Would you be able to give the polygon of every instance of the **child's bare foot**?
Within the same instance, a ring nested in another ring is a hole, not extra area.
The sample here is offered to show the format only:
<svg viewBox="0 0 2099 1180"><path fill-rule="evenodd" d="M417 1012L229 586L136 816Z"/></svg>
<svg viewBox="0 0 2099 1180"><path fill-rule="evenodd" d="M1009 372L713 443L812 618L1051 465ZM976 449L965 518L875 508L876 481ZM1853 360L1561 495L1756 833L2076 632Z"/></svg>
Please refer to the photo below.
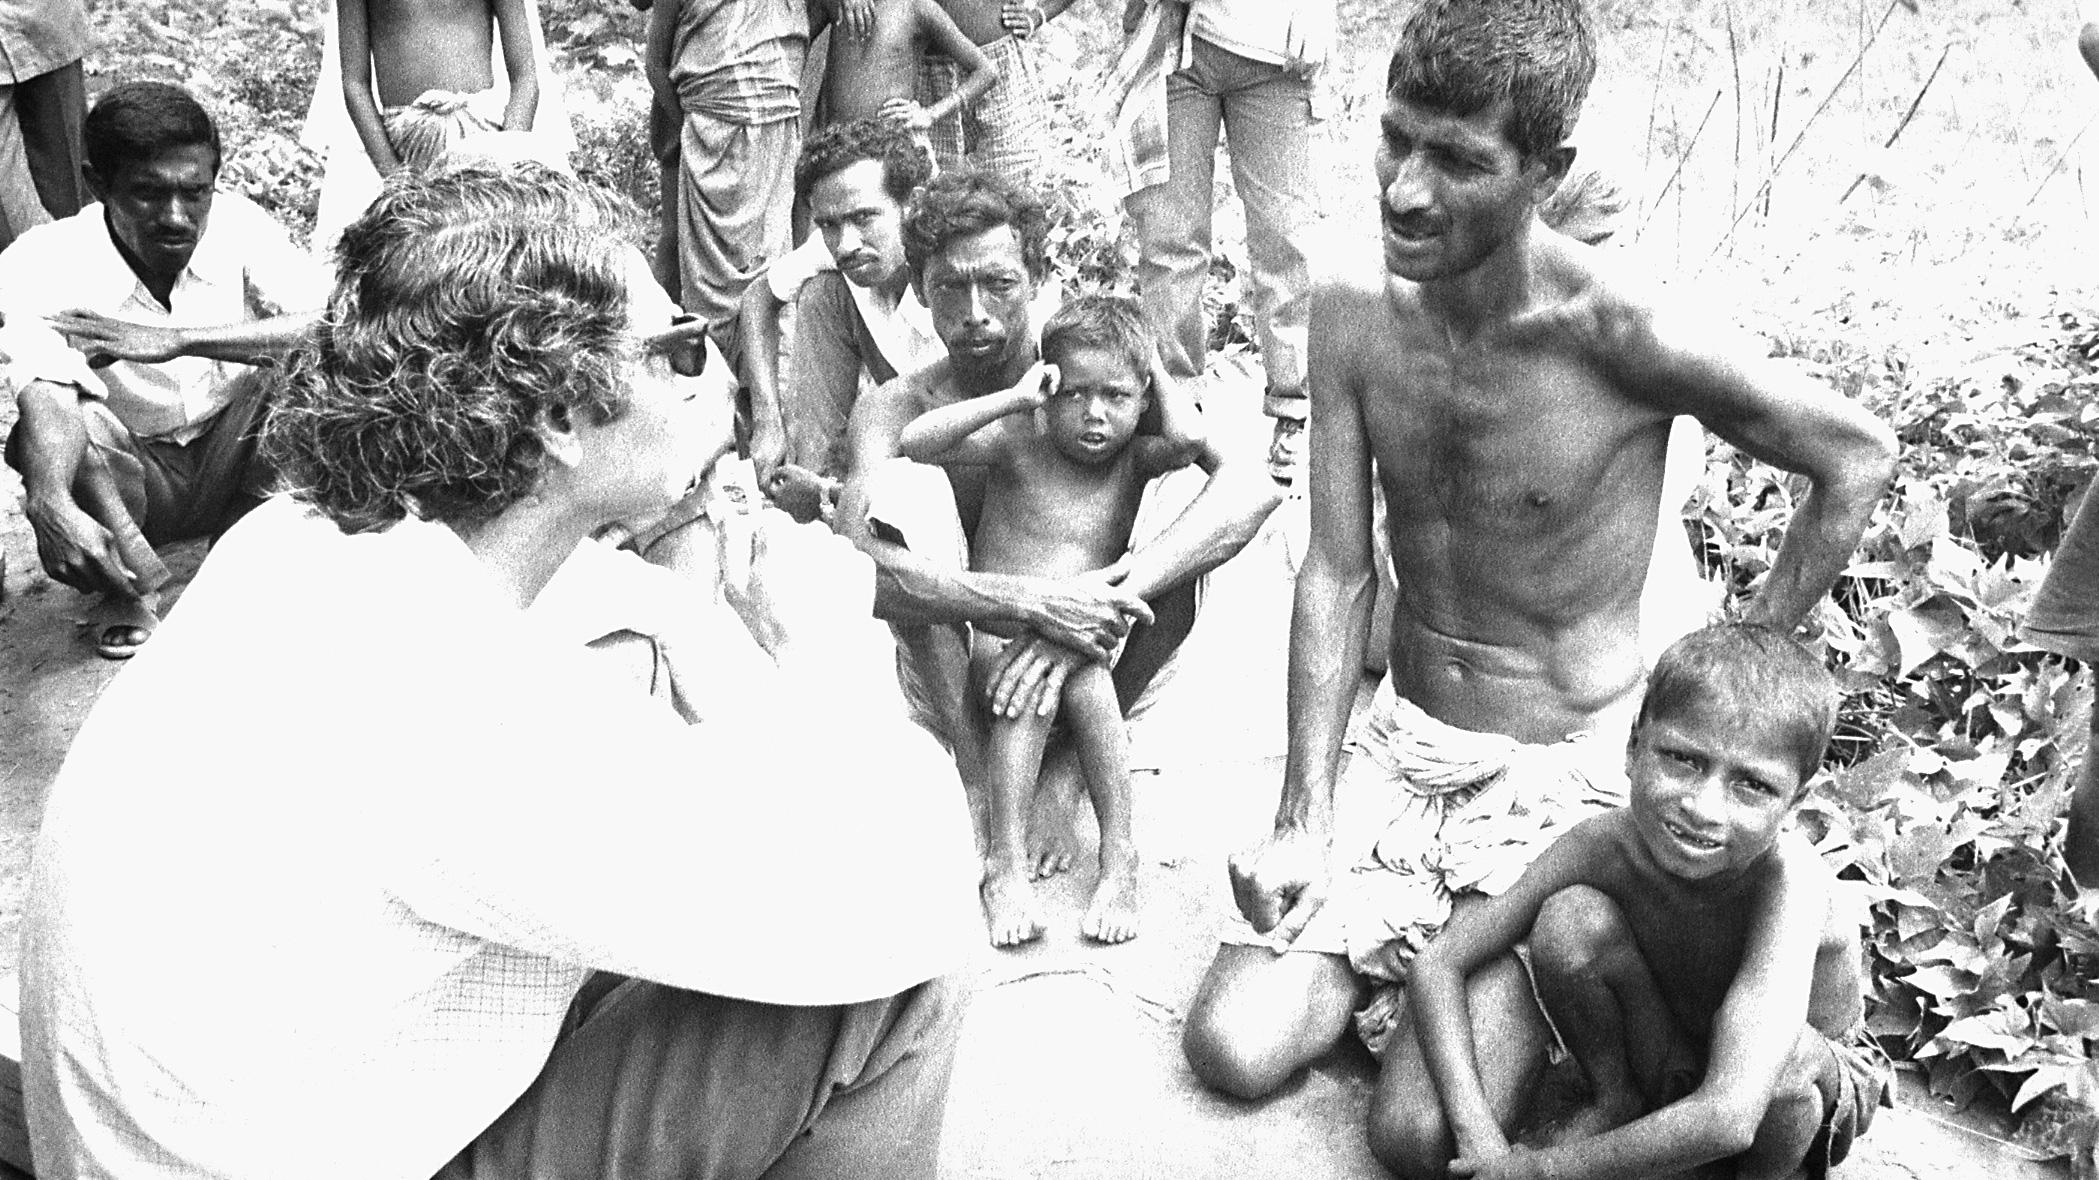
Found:
<svg viewBox="0 0 2099 1180"><path fill-rule="evenodd" d="M1027 863L1034 878L1043 879L1068 870L1074 861L1079 843L1077 831L1083 789L1076 783L1046 782L1037 788L1032 801L1026 839Z"/></svg>
<svg viewBox="0 0 2099 1180"><path fill-rule="evenodd" d="M999 947L1017 946L1040 936L1045 928L1035 911L1033 887L1026 871L1018 865L1011 868L987 869L980 890L992 945Z"/></svg>
<svg viewBox="0 0 2099 1180"><path fill-rule="evenodd" d="M1111 861L1104 856L1099 880L1080 928L1085 937L1103 943L1121 943L1137 937L1139 930L1140 893L1136 857L1133 853Z"/></svg>

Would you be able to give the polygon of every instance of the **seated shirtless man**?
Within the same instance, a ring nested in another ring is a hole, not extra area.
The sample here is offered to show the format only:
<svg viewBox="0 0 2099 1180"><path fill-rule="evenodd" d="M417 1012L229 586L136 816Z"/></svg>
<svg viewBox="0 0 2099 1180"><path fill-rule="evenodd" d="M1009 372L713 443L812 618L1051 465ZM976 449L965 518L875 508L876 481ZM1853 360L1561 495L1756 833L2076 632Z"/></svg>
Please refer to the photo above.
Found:
<svg viewBox="0 0 2099 1180"><path fill-rule="evenodd" d="M905 457L949 467L981 467L988 473L984 507L969 546L971 570L1044 575L1080 575L1115 564L1127 550L1145 487L1154 477L1195 460L1214 471L1216 457L1203 436L1193 394L1165 377L1155 338L1134 301L1093 294L1069 302L1043 326L1041 349L1046 364L1029 370L1016 387L932 409L906 426L899 443ZM993 945L1016 946L1041 934L1025 850L1027 811L1053 721L1062 719L1078 748L1099 823L1099 877L1080 930L1086 937L1114 944L1137 934L1139 859L1133 836L1127 731L1108 667L1089 662L1065 679L1061 698L1032 711L1009 710L990 715L987 778L990 821L982 892ZM981 629L972 635L972 691L979 694L1000 665L1005 640ZM1139 434L1140 420L1157 406L1158 434Z"/></svg>
<svg viewBox="0 0 2099 1180"><path fill-rule="evenodd" d="M951 743L984 838L982 733L966 708L967 651L958 629L941 625L958 619L1014 637L992 682L996 709L1027 711L1057 697L1067 676L1085 663L1106 660L1128 636L1113 674L1120 706L1128 717L1149 702L1194 620L1196 578L1244 548L1279 501L1279 492L1250 459L1222 450L1191 500L1175 515L1165 487L1154 486L1156 513L1140 512L1130 553L1102 568L1056 577L969 570L963 521L974 521L979 501L977 482L899 460L900 434L911 421L929 410L1014 387L1039 357L1033 314L1038 285L1047 277L1048 214L1040 197L993 174L958 170L935 178L907 216L903 235L907 259L947 355L858 399L848 426L849 473L832 524L872 554L878 566L877 615L896 624L914 704L923 720ZM1068 868L1083 781L1069 748L1051 748L1029 825L1028 858L1037 874ZM1171 520L1164 529L1147 528L1153 520Z"/></svg>
<svg viewBox="0 0 2099 1180"><path fill-rule="evenodd" d="M1376 157L1383 266L1322 283L1312 305L1310 545L1296 588L1289 663L1290 747L1274 833L1229 862L1234 898L1251 927L1227 935L1194 1001L1184 1040L1191 1066L1207 1084L1248 1098L1265 1094L1337 1043L1373 982L1404 983L1411 958L1466 892L1500 893L1556 834L1588 814L1624 802L1623 751L1641 680L1640 591L1654 541L1669 419L1687 413L1744 451L1809 479L1771 572L1743 614L1788 631L1820 600L1843 567L1892 471L1893 437L1862 409L1777 365L1603 254L1539 227L1536 211L1573 162L1567 140L1595 66L1587 19L1577 0L1428 0L1407 22L1391 61ZM1386 499L1399 591L1388 643L1390 666L1341 792L1335 786L1370 615L1372 465ZM1501 1011L1502 990L1525 987L1520 971L1486 969L1470 981L1474 1011Z"/></svg>

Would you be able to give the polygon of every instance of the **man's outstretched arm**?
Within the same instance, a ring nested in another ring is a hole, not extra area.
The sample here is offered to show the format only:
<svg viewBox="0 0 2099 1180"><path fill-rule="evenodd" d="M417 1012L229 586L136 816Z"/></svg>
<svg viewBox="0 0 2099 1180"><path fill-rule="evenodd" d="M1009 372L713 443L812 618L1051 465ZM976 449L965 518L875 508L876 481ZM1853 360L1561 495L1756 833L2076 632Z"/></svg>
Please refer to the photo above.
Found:
<svg viewBox="0 0 2099 1180"><path fill-rule="evenodd" d="M1323 313L1321 294L1315 294L1310 355L1333 359L1312 367L1310 378L1310 539L1296 586L1288 661L1288 754L1274 832L1261 843L1232 857L1228 869L1237 906L1257 930L1293 940L1324 902L1329 880L1334 788L1349 711L1361 673L1373 595L1368 443L1341 341L1331 338L1338 316Z"/></svg>
<svg viewBox="0 0 2099 1180"><path fill-rule="evenodd" d="M1865 410L1812 379L1756 354L1750 342L1686 323L1685 319L1647 313L1630 316L1620 332L1616 358L1631 389L1653 390L1666 407L1692 414L1717 434L1756 459L1809 478L1811 491L1795 510L1770 573L1745 611L1745 620L1791 630L1825 596L1850 559L1893 472L1896 446L1892 432Z"/></svg>
<svg viewBox="0 0 2099 1180"><path fill-rule="evenodd" d="M48 322L76 349L87 356L91 366L118 360L155 364L186 356L250 364L269 362L281 357L318 317L319 312L300 312L211 327L190 327L143 324L121 320L91 310L75 308L51 315Z"/></svg>

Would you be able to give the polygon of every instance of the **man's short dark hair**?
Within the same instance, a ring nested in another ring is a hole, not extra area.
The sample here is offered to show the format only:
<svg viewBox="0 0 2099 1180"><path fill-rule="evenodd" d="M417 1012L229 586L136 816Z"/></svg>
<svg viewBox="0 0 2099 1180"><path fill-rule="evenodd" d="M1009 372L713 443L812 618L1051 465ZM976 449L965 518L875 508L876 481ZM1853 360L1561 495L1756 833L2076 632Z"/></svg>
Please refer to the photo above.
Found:
<svg viewBox="0 0 2099 1180"><path fill-rule="evenodd" d="M922 279L928 260L952 239L1008 225L1015 233L1028 274L1038 284L1048 277L1047 240L1050 222L1044 200L1027 188L998 175L969 168L955 168L932 179L904 220L903 234L906 257L913 279Z"/></svg>
<svg viewBox="0 0 2099 1180"><path fill-rule="evenodd" d="M1388 68L1387 95L1463 118L1509 98L1512 107L1503 133L1526 159L1562 145L1572 131L1596 69L1590 25L1579 0L1428 0L1406 21Z"/></svg>
<svg viewBox="0 0 2099 1180"><path fill-rule="evenodd" d="M1702 709L1728 709L1778 720L1792 736L1790 743L1802 783L1818 770L1837 721L1838 695L1835 681L1822 660L1801 644L1773 628L1753 624L1725 623L1705 627L1679 639L1662 653L1649 676L1637 725Z"/></svg>
<svg viewBox="0 0 2099 1180"><path fill-rule="evenodd" d="M1101 293L1088 293L1066 300L1041 328L1041 356L1052 363L1069 348L1085 346L1105 350L1126 360L1141 381L1148 378L1158 354L1157 338L1140 305L1131 298Z"/></svg>
<svg viewBox="0 0 2099 1180"><path fill-rule="evenodd" d="M626 365L640 355L629 317L629 249L616 238L619 216L608 197L571 176L529 162L500 168L457 166L391 183L363 216L344 231L338 246L338 280L325 315L288 359L285 382L262 433L263 454L301 498L351 533L382 529L410 514L437 522L472 525L490 520L537 489L542 474L541 425L584 419L602 425L626 410L629 394Z"/></svg>
<svg viewBox="0 0 2099 1180"><path fill-rule="evenodd" d="M907 204L913 192L932 178L933 166L926 149L908 132L885 119L863 119L829 126L808 137L796 162L794 177L795 199L807 204L816 183L858 162L870 159L883 165L885 191L900 207Z"/></svg>
<svg viewBox="0 0 2099 1180"><path fill-rule="evenodd" d="M103 94L86 116L83 131L85 161L106 184L127 165L146 161L167 150L196 145L210 148L216 173L222 158L220 134L209 113L183 88L168 83L147 81L121 84Z"/></svg>

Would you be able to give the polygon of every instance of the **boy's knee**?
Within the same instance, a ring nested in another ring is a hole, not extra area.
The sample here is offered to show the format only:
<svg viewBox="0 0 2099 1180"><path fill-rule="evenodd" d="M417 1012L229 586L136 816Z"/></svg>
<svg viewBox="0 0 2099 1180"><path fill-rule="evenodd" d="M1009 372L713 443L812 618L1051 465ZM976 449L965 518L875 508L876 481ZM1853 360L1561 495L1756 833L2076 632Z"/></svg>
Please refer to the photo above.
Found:
<svg viewBox="0 0 2099 1180"><path fill-rule="evenodd" d="M1385 1169L1403 1180L1441 1180L1456 1149L1438 1103L1433 1098L1424 1102L1380 1102L1373 1105L1368 1126L1369 1145L1373 1155Z"/></svg>
<svg viewBox="0 0 2099 1180"><path fill-rule="evenodd" d="M1583 976L1594 973L1608 956L1630 945L1630 931L1617 904L1599 890L1577 884L1558 891L1544 901L1530 935L1529 944L1534 969L1546 974Z"/></svg>

